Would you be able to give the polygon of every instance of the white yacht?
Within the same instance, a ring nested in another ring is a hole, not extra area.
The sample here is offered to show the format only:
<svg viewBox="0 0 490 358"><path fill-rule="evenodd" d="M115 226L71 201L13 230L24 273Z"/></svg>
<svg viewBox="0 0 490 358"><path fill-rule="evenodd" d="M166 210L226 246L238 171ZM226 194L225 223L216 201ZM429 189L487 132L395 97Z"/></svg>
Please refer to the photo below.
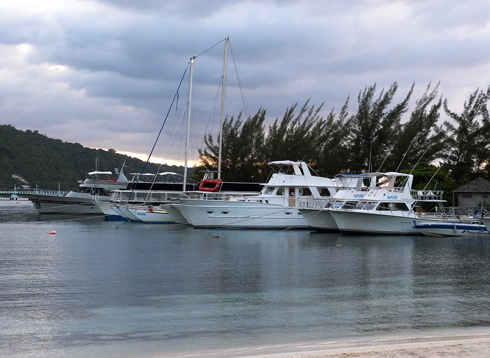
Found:
<svg viewBox="0 0 490 358"><path fill-rule="evenodd" d="M133 177L129 185L123 189L114 190L109 201L104 200L95 203L99 210L102 211L106 219L111 221L115 220L163 222L171 222L171 218L167 213L165 218L159 216L158 221L149 218L157 216L151 214L150 207L156 206L172 199L177 199L182 191L182 175L172 172L165 172L156 174L148 173L132 173ZM159 209L154 212L163 213L163 209ZM190 191L192 186L187 186Z"/></svg>
<svg viewBox="0 0 490 358"><path fill-rule="evenodd" d="M121 169L118 178L112 178L112 172L108 171L95 171L88 173L88 178L79 182L80 191L67 191L62 196L58 195L40 194L33 193L26 195L33 204L36 210L41 214L82 214L103 215L102 211L96 206L96 202L110 202L110 192L117 189L126 188L128 184L128 181L124 174L123 169Z"/></svg>
<svg viewBox="0 0 490 358"><path fill-rule="evenodd" d="M299 210L301 203L313 198L324 201L324 205L337 192L338 186L334 180L313 175L312 170L305 162L286 161L275 161L268 163L275 170L268 182L264 184L261 192L257 195L224 195L219 192L206 192L184 193L179 201L180 205L180 213L193 227L218 228L244 228L305 229L309 227Z"/></svg>
<svg viewBox="0 0 490 358"><path fill-rule="evenodd" d="M378 177L378 186L370 187L363 197L355 200L351 199L331 202L328 208L340 231L344 233L387 234L420 234L419 230L414 227L414 220L422 217L416 212L415 203L422 202L442 203L442 191L429 190L419 191L411 190L414 175L394 172L385 173L371 173L367 175Z"/></svg>
<svg viewBox="0 0 490 358"><path fill-rule="evenodd" d="M376 185L376 177L363 174L337 174L335 178L337 185L341 187L334 196L330 200L326 202L322 199L319 200L314 198L300 202L300 211L308 225L309 228L318 231L338 232L339 230L337 224L333 218L330 211L326 209L332 202L338 201L355 200L362 199L366 194L369 187Z"/></svg>

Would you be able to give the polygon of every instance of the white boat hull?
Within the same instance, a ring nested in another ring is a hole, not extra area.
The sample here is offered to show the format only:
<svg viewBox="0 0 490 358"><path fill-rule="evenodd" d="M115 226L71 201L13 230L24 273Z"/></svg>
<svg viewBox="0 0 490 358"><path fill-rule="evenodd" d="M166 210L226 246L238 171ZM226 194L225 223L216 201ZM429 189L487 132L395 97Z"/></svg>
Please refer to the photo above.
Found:
<svg viewBox="0 0 490 358"><path fill-rule="evenodd" d="M423 221L421 222L416 222L415 225L416 229L422 233L427 236L444 237L462 237L467 236L490 237L490 233L484 225L478 224L470 224L454 222Z"/></svg>
<svg viewBox="0 0 490 358"><path fill-rule="evenodd" d="M174 204L166 204L162 205L167 212L172 218L173 221L178 224L189 224L188 220L186 219L181 211L181 205L177 203L172 203Z"/></svg>
<svg viewBox="0 0 490 358"><path fill-rule="evenodd" d="M96 202L96 206L102 211L107 221L127 221L130 219L125 218L122 216L120 211L116 210L115 203L111 202L104 201L100 202Z"/></svg>
<svg viewBox="0 0 490 358"><path fill-rule="evenodd" d="M72 192L67 196L33 194L27 195L33 204L35 209L41 214L68 214L91 215L102 215L103 213L95 204L94 197L89 194ZM109 201L110 197L101 196L96 199L102 201Z"/></svg>
<svg viewBox="0 0 490 358"><path fill-rule="evenodd" d="M298 209L286 207L279 205L254 202L232 201L193 200L181 199L182 211L189 221L191 225L197 228L246 228L269 229L307 229L308 225Z"/></svg>
<svg viewBox="0 0 490 358"><path fill-rule="evenodd" d="M171 224L175 222L171 216L165 211L161 210L157 211L158 210L151 212L145 209L129 209L133 215L134 215L141 221L145 223L154 223Z"/></svg>
<svg viewBox="0 0 490 358"><path fill-rule="evenodd" d="M323 231L334 231L338 233L339 229L336 223L331 214L329 210L313 209L300 209L300 212L304 218L309 228L314 230Z"/></svg>
<svg viewBox="0 0 490 358"><path fill-rule="evenodd" d="M421 234L414 226L415 213L409 212L405 212L402 216L394 213L374 213L367 211L366 212L342 210L330 210L331 214L337 224L340 231L344 233L380 234L413 235L419 235Z"/></svg>

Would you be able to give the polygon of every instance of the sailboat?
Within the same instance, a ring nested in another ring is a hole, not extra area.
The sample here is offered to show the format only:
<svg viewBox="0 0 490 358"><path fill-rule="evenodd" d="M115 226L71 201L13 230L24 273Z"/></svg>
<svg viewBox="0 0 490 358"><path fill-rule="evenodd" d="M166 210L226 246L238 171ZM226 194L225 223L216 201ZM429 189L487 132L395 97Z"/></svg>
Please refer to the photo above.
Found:
<svg viewBox="0 0 490 358"><path fill-rule="evenodd" d="M176 222L168 212L163 207L163 203L167 203L173 199L175 199L184 191L189 189L187 182L188 164L187 166L188 156L187 152L189 138L190 126L190 108L192 89L193 66L195 57L191 57L189 64L190 71L189 80L189 94L187 106L187 136L185 146L185 160L184 173L182 183L182 187L174 185L165 188L159 185L157 190L153 190L154 183L151 183L150 188L140 184L139 179L144 176L144 173L140 173L137 181L125 191L119 191L114 194L110 203L104 202L97 203L98 207L104 214L107 220L124 220L141 222L164 223L174 223ZM161 200L157 203L148 203L147 199L149 195L158 195ZM137 198L139 194L145 196L143 202L137 202ZM158 204L160 209L156 210L153 209L154 204ZM138 188L143 186L144 188L140 194ZM133 204L132 208L129 203Z"/></svg>
<svg viewBox="0 0 490 358"><path fill-rule="evenodd" d="M226 77L227 58L229 38L225 38L224 63L223 67L221 99L219 152L217 178L214 178L214 172L208 171L199 184L198 190L189 192L184 184L181 197L187 196L190 193L196 192L205 193L218 193L229 196L235 194L248 195L258 195L262 189L263 185L258 183L239 183L223 182L221 179L221 171L222 141L224 113ZM189 140L191 111L192 89L193 65L195 57L191 57L190 62L189 91L188 97L187 116L187 133L185 151L185 160L184 183L187 181L188 153L187 149ZM164 204L163 207L172 217L176 223L184 223L189 224L189 217L185 211L179 198L179 200L169 202Z"/></svg>

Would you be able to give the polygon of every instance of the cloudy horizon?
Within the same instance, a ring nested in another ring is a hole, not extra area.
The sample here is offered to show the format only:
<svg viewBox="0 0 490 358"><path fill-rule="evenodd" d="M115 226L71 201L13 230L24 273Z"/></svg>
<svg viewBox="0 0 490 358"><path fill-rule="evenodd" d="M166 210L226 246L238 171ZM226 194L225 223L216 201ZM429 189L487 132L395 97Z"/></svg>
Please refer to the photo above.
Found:
<svg viewBox="0 0 490 358"><path fill-rule="evenodd" d="M51 137L93 148L111 149L144 158L148 155L168 112L168 118L153 156L170 164L183 161L184 126L182 117L187 97L187 78L183 82L176 105L168 111L191 56L202 54L195 62L193 83L191 161L196 162L198 150L206 133L218 134L219 107L218 88L222 69L223 39L229 36L231 48L228 57L226 100L226 116L237 115L244 108L235 71L236 66L248 109L253 116L261 107L267 110L267 125L282 117L287 108L297 103L301 106L308 100L316 106L323 104L324 116L333 109L337 114L349 96L349 112L357 111L357 95L366 87L376 84L378 93L396 81L399 86L396 99L400 101L416 83L409 107L409 113L430 84L434 87L439 83L439 93L453 112L461 113L465 102L476 89L486 90L490 84L489 59L490 22L488 15L490 3L479 1L469 3L452 0L401 1L373 0L294 1L286 0L188 1L68 0L20 0L0 5L0 107L3 124L9 124L21 130L36 130Z"/></svg>

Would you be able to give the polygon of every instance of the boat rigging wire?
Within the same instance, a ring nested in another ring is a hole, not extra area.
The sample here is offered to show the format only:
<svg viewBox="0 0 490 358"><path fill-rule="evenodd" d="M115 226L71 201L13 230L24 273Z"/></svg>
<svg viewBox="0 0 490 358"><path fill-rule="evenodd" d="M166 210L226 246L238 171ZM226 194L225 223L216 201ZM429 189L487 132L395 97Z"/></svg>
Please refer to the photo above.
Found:
<svg viewBox="0 0 490 358"><path fill-rule="evenodd" d="M241 97L244 107L245 113L247 118L250 117L250 112L246 100L241 80L239 74L234 55L230 43L230 53L231 53L236 75L239 88Z"/></svg>
<svg viewBox="0 0 490 358"><path fill-rule="evenodd" d="M165 125L171 110L174 104L178 98L179 91L189 67L189 65L188 65L183 74L175 94L173 98L164 120L162 124L156 139L151 150L147 160L145 163L137 180L128 199L128 201L130 200L132 195L133 195L134 191L137 186L140 179L150 159L158 141L162 132L163 128Z"/></svg>
<svg viewBox="0 0 490 358"><path fill-rule="evenodd" d="M405 153L404 153L396 170L395 171L395 172L399 172L398 171L403 161L407 155L410 149L416 138L414 137L411 142Z"/></svg>

